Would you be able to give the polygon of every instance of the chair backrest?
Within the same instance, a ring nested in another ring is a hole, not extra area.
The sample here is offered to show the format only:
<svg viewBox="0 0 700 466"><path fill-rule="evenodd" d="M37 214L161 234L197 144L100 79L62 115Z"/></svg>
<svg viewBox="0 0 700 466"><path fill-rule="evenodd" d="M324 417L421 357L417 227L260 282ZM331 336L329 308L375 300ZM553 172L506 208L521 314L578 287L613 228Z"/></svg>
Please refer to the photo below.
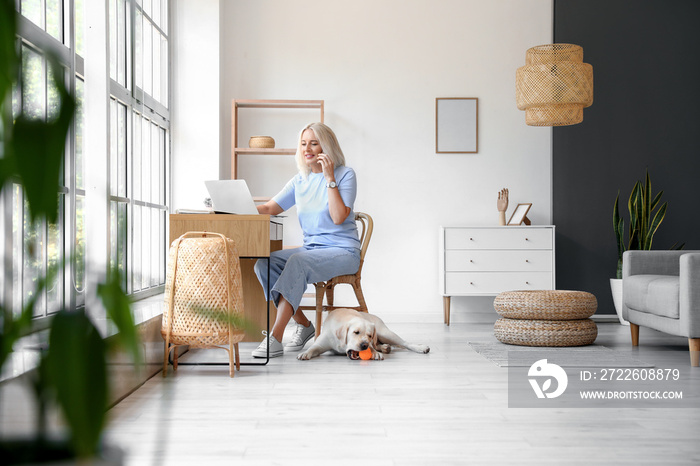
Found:
<svg viewBox="0 0 700 466"><path fill-rule="evenodd" d="M362 226L362 230L360 234L360 241L361 245L360 252L361 264L364 260L364 258L369 245L373 230L373 220L371 216L365 213L360 212L356 212L355 217L356 222L359 222ZM363 267L360 265L360 269Z"/></svg>

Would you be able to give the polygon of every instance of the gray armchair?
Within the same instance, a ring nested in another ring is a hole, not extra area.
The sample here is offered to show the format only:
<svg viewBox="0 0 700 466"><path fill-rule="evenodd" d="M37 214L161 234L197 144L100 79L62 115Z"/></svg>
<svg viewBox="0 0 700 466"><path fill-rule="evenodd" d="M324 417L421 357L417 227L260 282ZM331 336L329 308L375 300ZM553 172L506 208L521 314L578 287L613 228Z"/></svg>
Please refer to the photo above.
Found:
<svg viewBox="0 0 700 466"><path fill-rule="evenodd" d="M649 327L663 332L688 338L691 362L691 366L698 366L700 361L700 251L679 251L628 251L623 254L623 317L630 322L632 342L634 346L638 346L639 326Z"/></svg>

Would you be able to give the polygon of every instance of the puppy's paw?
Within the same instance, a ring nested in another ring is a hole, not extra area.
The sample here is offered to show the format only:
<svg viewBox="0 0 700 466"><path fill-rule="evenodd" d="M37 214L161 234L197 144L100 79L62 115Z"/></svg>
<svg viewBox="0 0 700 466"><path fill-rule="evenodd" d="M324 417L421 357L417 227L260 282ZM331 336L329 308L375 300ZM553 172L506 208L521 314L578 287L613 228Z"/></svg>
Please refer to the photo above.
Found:
<svg viewBox="0 0 700 466"><path fill-rule="evenodd" d="M387 344L379 344L377 345L376 346L376 350L382 353L384 353L389 354L391 351L391 346Z"/></svg>
<svg viewBox="0 0 700 466"><path fill-rule="evenodd" d="M384 358L383 354L375 351L374 353L373 351L373 359L376 360L383 360Z"/></svg>
<svg viewBox="0 0 700 466"><path fill-rule="evenodd" d="M310 352L308 351L298 354L297 359L300 360L307 360L311 359L311 357L308 353Z"/></svg>
<svg viewBox="0 0 700 466"><path fill-rule="evenodd" d="M419 346L424 354L429 352L430 350L429 346L425 345L419 345Z"/></svg>

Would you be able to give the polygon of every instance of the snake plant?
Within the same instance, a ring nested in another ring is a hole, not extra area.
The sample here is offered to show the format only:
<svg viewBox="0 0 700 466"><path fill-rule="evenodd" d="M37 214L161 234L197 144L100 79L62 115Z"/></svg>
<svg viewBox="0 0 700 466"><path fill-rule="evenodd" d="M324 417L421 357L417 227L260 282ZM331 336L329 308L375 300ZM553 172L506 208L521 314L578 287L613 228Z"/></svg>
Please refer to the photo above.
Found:
<svg viewBox="0 0 700 466"><path fill-rule="evenodd" d="M619 190L613 209L613 226L616 237L618 258L616 278L622 278L622 261L623 253L627 250L650 250L654 236L665 216L667 208L667 201L659 206L663 191L661 191L652 198L652 193L650 177L647 170L645 182L637 181L633 188L628 201L628 206L630 221L628 242L625 246L624 235L625 223L619 212ZM671 249L683 249L684 243L679 246L674 245Z"/></svg>

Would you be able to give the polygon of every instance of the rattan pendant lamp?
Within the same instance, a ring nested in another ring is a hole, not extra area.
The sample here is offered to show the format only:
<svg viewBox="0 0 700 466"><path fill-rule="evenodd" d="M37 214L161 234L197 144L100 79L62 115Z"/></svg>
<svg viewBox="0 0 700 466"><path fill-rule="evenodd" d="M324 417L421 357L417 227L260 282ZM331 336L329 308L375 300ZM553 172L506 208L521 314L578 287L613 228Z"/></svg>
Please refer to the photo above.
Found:
<svg viewBox="0 0 700 466"><path fill-rule="evenodd" d="M580 123L583 119L583 108L589 107L593 101L593 70L591 65L583 62L583 48L577 45L560 43L536 46L527 50L525 66L519 68L516 73L516 99L518 109L526 111L526 124L532 126L564 126Z"/></svg>

